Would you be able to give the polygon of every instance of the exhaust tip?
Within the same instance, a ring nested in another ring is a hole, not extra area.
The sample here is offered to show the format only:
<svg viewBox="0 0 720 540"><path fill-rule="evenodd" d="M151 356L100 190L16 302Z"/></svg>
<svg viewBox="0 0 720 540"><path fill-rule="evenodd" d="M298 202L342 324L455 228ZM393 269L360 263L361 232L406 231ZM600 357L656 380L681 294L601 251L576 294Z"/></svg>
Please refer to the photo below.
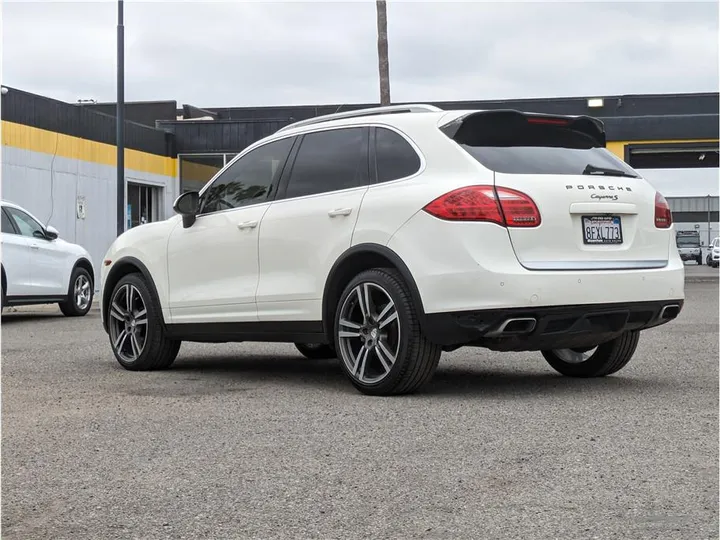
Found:
<svg viewBox="0 0 720 540"><path fill-rule="evenodd" d="M670 304L672 305L667 305L663 307L660 313L660 318L664 320L670 320L675 318L679 315L680 309L679 305L675 304Z"/></svg>
<svg viewBox="0 0 720 540"><path fill-rule="evenodd" d="M535 318L529 317L524 318L511 318L506 320L495 330L487 334L487 337L503 337L515 335L529 334L535 329L537 322Z"/></svg>

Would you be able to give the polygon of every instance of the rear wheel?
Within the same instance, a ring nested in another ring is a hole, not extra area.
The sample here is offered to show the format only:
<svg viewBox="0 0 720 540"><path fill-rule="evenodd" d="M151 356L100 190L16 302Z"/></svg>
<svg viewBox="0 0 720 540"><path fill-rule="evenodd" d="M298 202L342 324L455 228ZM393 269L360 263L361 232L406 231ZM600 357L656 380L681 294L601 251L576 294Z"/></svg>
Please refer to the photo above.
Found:
<svg viewBox="0 0 720 540"><path fill-rule="evenodd" d="M696 261L698 265L702 265L703 264L702 261L702 257L700 254L696 260Z"/></svg>
<svg viewBox="0 0 720 540"><path fill-rule="evenodd" d="M705 262L708 266L712 266L712 255L707 255L709 256L705 257Z"/></svg>
<svg viewBox="0 0 720 540"><path fill-rule="evenodd" d="M616 372L623 368L632 358L638 345L640 332L636 331L626 332L626 333L615 339L593 348L577 349L558 349L541 351L543 356L554 369L565 376L585 378L606 376Z"/></svg>
<svg viewBox="0 0 720 540"><path fill-rule="evenodd" d="M71 317L77 317L86 315L89 311L92 305L94 290L92 279L89 273L86 269L77 266L73 271L71 277L66 301L59 303L60 311L66 316Z"/></svg>
<svg viewBox="0 0 720 540"><path fill-rule="evenodd" d="M113 352L119 363L128 370L141 371L165 369L173 363L179 351L181 342L176 340L171 340L166 337L162 323L160 307L141 275L134 273L122 277L113 290L106 315L108 323L109 336Z"/></svg>
<svg viewBox="0 0 720 540"><path fill-rule="evenodd" d="M337 358L337 354L331 346L326 344L312 343L295 343L295 346L299 352L309 359L328 359Z"/></svg>
<svg viewBox="0 0 720 540"><path fill-rule="evenodd" d="M431 379L436 369L441 353L441 347L428 341L422 332L417 315L417 308L414 304L407 285L397 271L390 269L372 269L361 273L348 284L340 298L335 321L335 343L342 367L354 386L363 393L373 395L392 395L412 393L420 388Z"/></svg>

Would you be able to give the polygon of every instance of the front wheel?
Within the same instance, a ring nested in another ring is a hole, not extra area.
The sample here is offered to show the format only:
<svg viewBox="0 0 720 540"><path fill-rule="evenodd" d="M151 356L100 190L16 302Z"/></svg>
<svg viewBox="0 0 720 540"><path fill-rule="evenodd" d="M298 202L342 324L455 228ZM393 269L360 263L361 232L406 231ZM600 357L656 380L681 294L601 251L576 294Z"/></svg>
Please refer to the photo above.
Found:
<svg viewBox="0 0 720 540"><path fill-rule="evenodd" d="M346 287L339 301L335 322L335 341L342 368L354 386L363 393L373 395L392 395L412 393L420 388L431 379L436 369L441 353L441 347L428 341L422 331L408 286L397 270L377 268L360 273Z"/></svg>
<svg viewBox="0 0 720 540"><path fill-rule="evenodd" d="M70 281L67 300L58 304L63 315L70 317L76 317L85 316L89 311L92 305L94 290L92 279L88 271L83 268L78 267L73 270Z"/></svg>
<svg viewBox="0 0 720 540"><path fill-rule="evenodd" d="M167 339L164 331L159 304L152 294L141 274L133 273L122 277L113 290L106 314L111 345L114 354L118 362L126 369L134 371L141 371L165 369L173 363L179 351L181 341Z"/></svg>
<svg viewBox="0 0 720 540"><path fill-rule="evenodd" d="M317 343L295 343L295 346L300 353L307 358L315 360L318 359L328 359L337 358L337 354L333 348L330 345Z"/></svg>
<svg viewBox="0 0 720 540"><path fill-rule="evenodd" d="M623 368L632 358L638 345L640 332L635 330L623 334L615 339L590 349L565 349L543 350L542 354L551 367L563 375L573 377L585 378L606 376L616 372Z"/></svg>

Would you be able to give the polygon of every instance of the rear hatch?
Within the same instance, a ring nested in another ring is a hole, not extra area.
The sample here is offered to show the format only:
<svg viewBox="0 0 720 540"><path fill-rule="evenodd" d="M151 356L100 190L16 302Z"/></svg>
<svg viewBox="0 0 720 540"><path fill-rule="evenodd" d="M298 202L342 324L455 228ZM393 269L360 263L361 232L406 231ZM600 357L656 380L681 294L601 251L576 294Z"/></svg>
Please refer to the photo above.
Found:
<svg viewBox="0 0 720 540"><path fill-rule="evenodd" d="M665 266L668 260L671 217L665 200L635 171L606 149L603 123L590 117L562 117L526 114L515 111L484 111L469 114L440 128L484 167L494 172L495 190L503 187L518 191L533 200L539 212L539 224L508 226L509 236L518 261L529 270L583 270L653 268ZM656 226L657 205L662 206L667 224Z"/></svg>

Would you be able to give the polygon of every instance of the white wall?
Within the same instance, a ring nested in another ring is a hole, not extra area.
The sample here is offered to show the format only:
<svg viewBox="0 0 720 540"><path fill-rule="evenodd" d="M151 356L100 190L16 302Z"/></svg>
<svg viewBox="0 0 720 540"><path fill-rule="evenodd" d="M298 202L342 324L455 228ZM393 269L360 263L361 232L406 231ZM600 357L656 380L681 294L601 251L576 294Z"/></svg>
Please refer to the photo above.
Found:
<svg viewBox="0 0 720 540"><path fill-rule="evenodd" d="M109 246L116 237L116 167L79 160L64 158L3 145L0 189L2 198L23 206L45 224L55 226L64 240L82 245L90 253L95 270L95 283L99 283L100 265ZM162 212L161 219L172 216L172 204L178 193L177 178L126 169L126 180L161 187ZM76 203L79 196L85 197L85 220L76 217Z"/></svg>

